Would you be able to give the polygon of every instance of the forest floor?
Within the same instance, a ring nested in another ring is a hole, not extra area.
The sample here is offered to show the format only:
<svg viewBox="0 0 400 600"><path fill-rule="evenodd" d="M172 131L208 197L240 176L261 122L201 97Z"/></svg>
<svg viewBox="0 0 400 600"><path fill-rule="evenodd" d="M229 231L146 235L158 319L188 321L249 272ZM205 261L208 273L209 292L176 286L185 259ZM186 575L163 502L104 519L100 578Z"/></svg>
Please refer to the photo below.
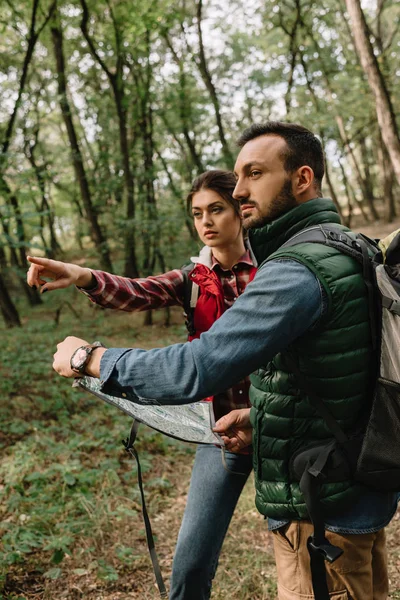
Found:
<svg viewBox="0 0 400 600"><path fill-rule="evenodd" d="M57 377L50 368L57 343L67 335L75 335L92 340L99 338L109 346L158 347L184 340L185 334L180 309L173 309L171 327L163 327L164 311L154 312L154 325L143 327L143 316L102 310L93 306L76 290L46 294L43 306L29 309L21 301L18 306L24 321L21 330L0 330L0 600L151 600L158 597L146 544L134 462L122 448L121 441L129 432L130 420L122 413L88 394L72 389L70 382ZM265 522L255 509L253 483L251 479L245 487L225 542L213 588L212 600L274 600L276 589L274 563L270 539ZM143 427L137 444L144 476L146 496L164 578L169 579L174 546L184 508L194 450L192 445L177 442ZM388 537L391 598L400 598L400 516L399 512L387 529ZM400 224L360 228L371 237L386 235Z"/></svg>

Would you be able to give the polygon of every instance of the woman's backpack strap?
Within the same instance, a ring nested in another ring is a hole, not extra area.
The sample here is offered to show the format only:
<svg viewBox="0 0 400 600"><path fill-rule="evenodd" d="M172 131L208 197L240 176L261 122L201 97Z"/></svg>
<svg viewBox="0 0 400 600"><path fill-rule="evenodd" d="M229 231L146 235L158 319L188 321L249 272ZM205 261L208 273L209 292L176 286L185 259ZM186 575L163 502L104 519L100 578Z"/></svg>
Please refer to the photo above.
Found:
<svg viewBox="0 0 400 600"><path fill-rule="evenodd" d="M194 324L194 312L199 295L199 286L191 280L189 274L195 267L195 263L190 263L184 266L181 270L184 277L184 294L183 303L185 316L186 318L185 323L189 336L194 336L196 332Z"/></svg>

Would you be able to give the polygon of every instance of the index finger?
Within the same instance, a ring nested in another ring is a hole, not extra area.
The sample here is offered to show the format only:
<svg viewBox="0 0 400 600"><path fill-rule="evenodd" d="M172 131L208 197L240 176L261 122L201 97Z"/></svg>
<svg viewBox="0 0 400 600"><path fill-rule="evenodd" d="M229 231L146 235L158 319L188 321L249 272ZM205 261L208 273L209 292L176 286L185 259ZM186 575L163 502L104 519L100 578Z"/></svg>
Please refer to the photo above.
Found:
<svg viewBox="0 0 400 600"><path fill-rule="evenodd" d="M27 260L32 264L43 266L48 268L55 267L58 261L54 261L54 260L42 257L35 257L27 255Z"/></svg>

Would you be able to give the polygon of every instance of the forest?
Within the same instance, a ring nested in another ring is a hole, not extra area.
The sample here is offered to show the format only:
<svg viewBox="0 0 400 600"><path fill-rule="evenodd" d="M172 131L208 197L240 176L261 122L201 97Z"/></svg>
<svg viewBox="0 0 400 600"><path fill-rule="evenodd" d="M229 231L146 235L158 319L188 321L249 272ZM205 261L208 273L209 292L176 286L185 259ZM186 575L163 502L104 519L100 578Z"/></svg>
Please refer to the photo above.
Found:
<svg viewBox="0 0 400 600"><path fill-rule="evenodd" d="M377 236L400 227L400 5L394 0L177 0L0 0L0 342L0 499L0 598L15 600L39 598L140 599L157 597L144 539L134 468L122 452L119 441L129 427L123 415L74 390L50 371L56 344L69 334L93 338L94 331L107 345L150 348L185 340L182 310L150 311L143 316L114 314L94 308L76 290L44 296L26 284L27 254L69 261L130 277L143 277L181 267L199 244L185 200L193 179L208 168L234 169L239 134L252 123L274 120L297 122L317 133L325 149L326 165L323 194L333 199L345 225ZM162 566L168 575L185 492L194 449L145 430L138 444L142 452L148 489L150 512L154 514ZM230 571L229 560L223 557L212 599L268 600L275 597L272 550L253 503L253 490L250 483L226 546L238 552L240 566ZM400 597L399 556L395 520L389 535L392 598Z"/></svg>

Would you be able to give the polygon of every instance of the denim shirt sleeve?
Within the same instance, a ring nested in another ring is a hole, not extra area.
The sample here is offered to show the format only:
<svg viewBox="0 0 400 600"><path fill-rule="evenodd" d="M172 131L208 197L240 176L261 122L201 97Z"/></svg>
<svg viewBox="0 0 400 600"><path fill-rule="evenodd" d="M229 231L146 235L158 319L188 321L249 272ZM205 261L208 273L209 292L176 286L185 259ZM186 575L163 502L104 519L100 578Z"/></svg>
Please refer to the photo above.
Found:
<svg viewBox="0 0 400 600"><path fill-rule="evenodd" d="M210 330L191 342L150 350L113 348L106 351L101 359L100 376L103 392L127 398L139 403L172 404L183 404L193 402L225 390L266 363L276 354L317 324L326 309L326 301L319 282L313 273L305 266L293 260L282 259L268 262L259 269L254 279L231 308L216 321Z"/></svg>

